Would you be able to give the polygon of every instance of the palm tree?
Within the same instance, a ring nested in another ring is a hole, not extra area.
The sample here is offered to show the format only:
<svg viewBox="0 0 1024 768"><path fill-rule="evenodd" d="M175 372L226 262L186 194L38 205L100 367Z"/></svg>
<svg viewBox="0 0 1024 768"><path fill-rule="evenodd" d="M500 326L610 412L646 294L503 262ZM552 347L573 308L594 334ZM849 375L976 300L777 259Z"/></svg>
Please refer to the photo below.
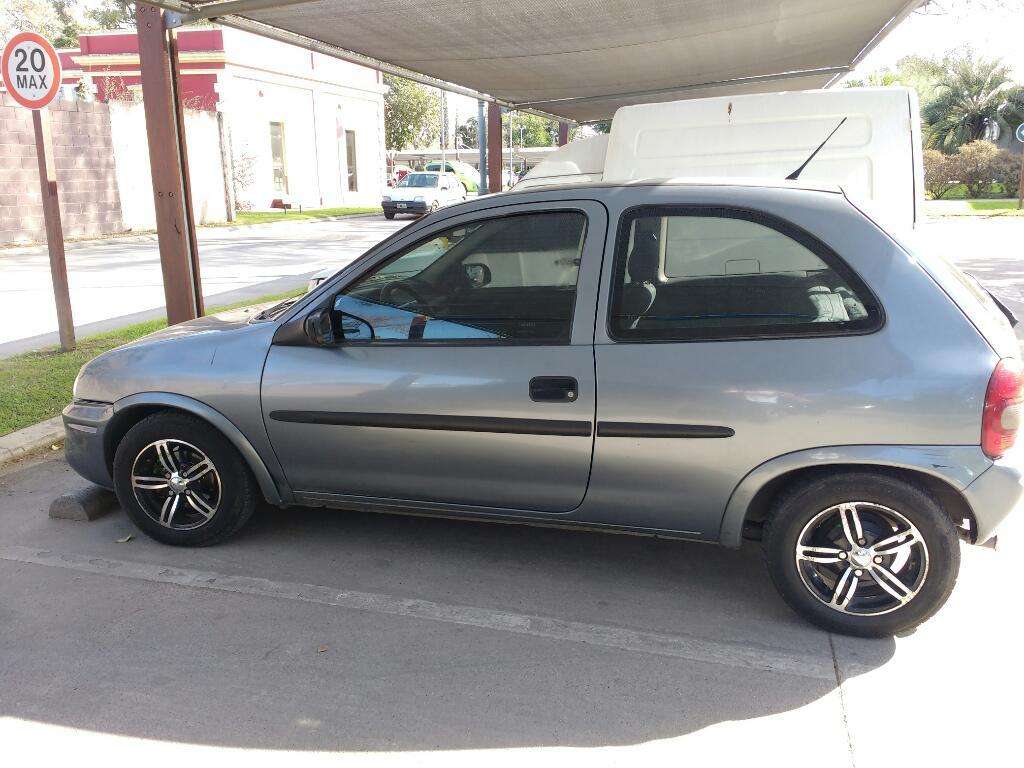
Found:
<svg viewBox="0 0 1024 768"><path fill-rule="evenodd" d="M1024 115L1024 88L1012 80L1010 68L998 60L979 58L969 55L949 60L945 71L936 84L933 97L924 104L921 111L924 124L926 146L952 154L962 145L985 137L989 124L996 124L1003 130L1012 130Z"/></svg>

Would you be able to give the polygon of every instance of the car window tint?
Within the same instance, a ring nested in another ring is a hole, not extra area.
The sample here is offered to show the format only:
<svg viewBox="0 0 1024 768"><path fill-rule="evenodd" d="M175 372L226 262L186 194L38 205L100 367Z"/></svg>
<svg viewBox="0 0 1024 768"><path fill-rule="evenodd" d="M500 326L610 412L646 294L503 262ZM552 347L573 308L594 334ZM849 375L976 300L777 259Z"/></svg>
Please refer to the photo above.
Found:
<svg viewBox="0 0 1024 768"><path fill-rule="evenodd" d="M877 324L879 316L872 296L846 266L805 233L769 225L766 218L750 212L713 211L629 213L620 228L611 328L614 337L639 340L698 339L864 331Z"/></svg>
<svg viewBox="0 0 1024 768"><path fill-rule="evenodd" d="M562 211L506 216L450 229L417 244L354 283L335 299L335 310L367 321L377 341L487 340L526 343L568 343L586 223L583 213Z"/></svg>

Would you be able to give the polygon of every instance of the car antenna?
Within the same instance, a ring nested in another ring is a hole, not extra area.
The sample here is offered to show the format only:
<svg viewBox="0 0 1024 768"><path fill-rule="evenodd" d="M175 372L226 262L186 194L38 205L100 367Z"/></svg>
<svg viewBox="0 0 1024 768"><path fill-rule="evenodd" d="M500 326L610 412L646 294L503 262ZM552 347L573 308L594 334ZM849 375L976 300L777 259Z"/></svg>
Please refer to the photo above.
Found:
<svg viewBox="0 0 1024 768"><path fill-rule="evenodd" d="M848 118L844 117L839 123L824 140L799 167L786 177L786 180L797 180L802 172L818 153L839 129L845 123Z"/></svg>

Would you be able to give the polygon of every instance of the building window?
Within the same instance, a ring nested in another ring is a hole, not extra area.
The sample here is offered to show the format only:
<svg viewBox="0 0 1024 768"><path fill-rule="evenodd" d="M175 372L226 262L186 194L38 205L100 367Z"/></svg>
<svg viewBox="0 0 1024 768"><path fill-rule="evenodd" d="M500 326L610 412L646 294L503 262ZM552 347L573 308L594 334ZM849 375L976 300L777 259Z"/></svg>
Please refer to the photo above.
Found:
<svg viewBox="0 0 1024 768"><path fill-rule="evenodd" d="M272 163L273 187L277 193L288 194L288 184L285 154L285 141L284 124L280 122L270 122L271 159Z"/></svg>
<svg viewBox="0 0 1024 768"><path fill-rule="evenodd" d="M356 149L356 141L355 132L351 130L345 130L345 141L347 168L348 190L353 192L357 191L357 172Z"/></svg>

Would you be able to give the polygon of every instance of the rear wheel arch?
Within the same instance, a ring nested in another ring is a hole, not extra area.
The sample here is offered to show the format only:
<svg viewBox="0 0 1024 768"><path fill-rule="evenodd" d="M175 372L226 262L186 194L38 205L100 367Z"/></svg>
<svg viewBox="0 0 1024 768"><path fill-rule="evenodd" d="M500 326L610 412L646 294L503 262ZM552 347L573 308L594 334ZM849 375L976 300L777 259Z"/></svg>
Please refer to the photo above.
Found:
<svg viewBox="0 0 1024 768"><path fill-rule="evenodd" d="M744 538L759 539L761 529L778 498L796 485L811 482L823 476L844 473L873 474L900 480L920 489L933 498L948 515L962 537L973 544L977 527L973 512L960 489L948 479L919 468L866 461L837 461L833 463L806 464L781 471L756 485L756 490L742 489L754 473L747 476L733 494L725 514L720 534L721 543L734 547L739 546Z"/></svg>
<svg viewBox="0 0 1024 768"><path fill-rule="evenodd" d="M112 475L114 457L119 444L130 429L144 419L158 412L186 414L200 419L215 429L233 445L251 471L262 493L268 502L274 504L286 503L284 497L262 459L242 432L224 416L211 407L187 397L174 395L161 398L142 396L133 396L119 403L111 420L104 432L104 461Z"/></svg>

